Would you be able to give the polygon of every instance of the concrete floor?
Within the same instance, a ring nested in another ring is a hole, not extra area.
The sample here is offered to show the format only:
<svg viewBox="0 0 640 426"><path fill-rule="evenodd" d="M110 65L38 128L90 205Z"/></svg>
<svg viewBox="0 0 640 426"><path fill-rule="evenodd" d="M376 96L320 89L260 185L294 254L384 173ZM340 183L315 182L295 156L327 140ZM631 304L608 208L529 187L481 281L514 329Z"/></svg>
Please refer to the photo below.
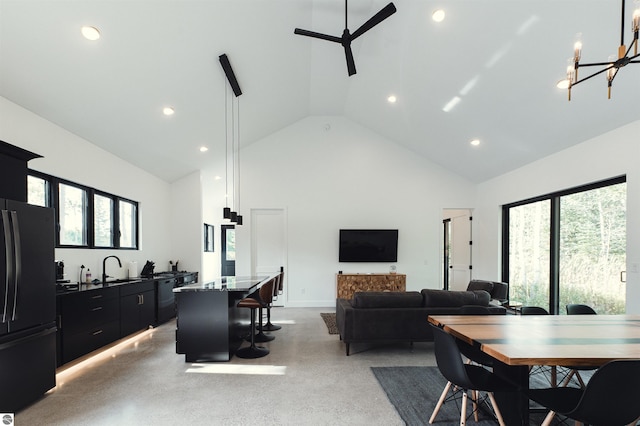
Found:
<svg viewBox="0 0 640 426"><path fill-rule="evenodd" d="M130 343L120 350L73 373L69 369L64 377L58 376L58 386L43 398L16 415L15 425L249 425L400 425L404 424L369 369L373 366L434 366L435 362L432 343L416 343L412 350L408 344L374 345L351 344L352 356L345 356L345 347L337 335L329 335L319 313L334 311L330 308L273 308L272 321L283 326L281 330L273 332L276 340L263 344L272 351L268 356L253 360L233 358L231 362L195 364L185 362L184 356L175 353L175 322L171 321L147 333L136 343Z"/></svg>

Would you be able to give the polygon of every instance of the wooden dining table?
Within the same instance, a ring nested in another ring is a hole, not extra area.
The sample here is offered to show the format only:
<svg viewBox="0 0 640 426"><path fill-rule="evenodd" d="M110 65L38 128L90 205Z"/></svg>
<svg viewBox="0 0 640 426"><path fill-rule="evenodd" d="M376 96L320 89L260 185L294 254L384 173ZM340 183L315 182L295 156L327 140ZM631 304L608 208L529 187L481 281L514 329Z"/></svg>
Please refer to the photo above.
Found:
<svg viewBox="0 0 640 426"><path fill-rule="evenodd" d="M501 315L462 316L456 315L436 315L428 317L428 321L461 340L478 347L496 360L493 368L495 373L516 384L521 390L515 393L495 394L506 424L511 425L519 424L529 426L529 404L527 393L529 382L529 365L597 367L615 359L640 359L640 315L545 315L535 316Z"/></svg>

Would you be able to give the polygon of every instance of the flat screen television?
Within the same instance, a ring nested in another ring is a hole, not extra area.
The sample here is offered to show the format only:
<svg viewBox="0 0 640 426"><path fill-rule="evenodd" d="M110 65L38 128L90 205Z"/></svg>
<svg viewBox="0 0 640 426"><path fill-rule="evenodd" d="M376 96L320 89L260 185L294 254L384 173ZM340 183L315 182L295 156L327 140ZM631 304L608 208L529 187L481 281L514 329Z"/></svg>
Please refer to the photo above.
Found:
<svg viewBox="0 0 640 426"><path fill-rule="evenodd" d="M392 230L388 229L380 230L341 229L339 239L339 262L397 262L398 230Z"/></svg>

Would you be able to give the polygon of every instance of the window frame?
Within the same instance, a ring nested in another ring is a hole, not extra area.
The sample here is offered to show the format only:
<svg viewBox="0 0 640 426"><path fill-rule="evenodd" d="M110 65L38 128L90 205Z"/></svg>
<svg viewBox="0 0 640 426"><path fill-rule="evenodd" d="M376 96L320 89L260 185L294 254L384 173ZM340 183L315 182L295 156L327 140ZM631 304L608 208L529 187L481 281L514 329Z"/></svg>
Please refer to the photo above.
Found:
<svg viewBox="0 0 640 426"><path fill-rule="evenodd" d="M214 226L206 223L204 223L204 252L215 252L214 237Z"/></svg>
<svg viewBox="0 0 640 426"><path fill-rule="evenodd" d="M510 270L509 267L509 255L510 249L509 242L510 234L509 236L510 225L509 214L511 208L548 200L550 201L550 229L549 236L550 240L549 289L549 308L550 314L556 314L560 313L559 301L560 299L560 258L560 200L563 196L575 194L615 185L627 183L626 174L608 179L570 188L508 204L502 205L502 230L501 265L501 280L508 283Z"/></svg>
<svg viewBox="0 0 640 426"><path fill-rule="evenodd" d="M55 211L56 231L56 248L104 249L131 250L139 250L140 246L140 235L139 237L140 223L139 202L104 191L93 188L88 186L33 170L29 169L27 174L37 178L45 180L48 192L45 197L47 198L49 207L53 207ZM83 225L86 238L86 244L79 245L71 244L61 244L60 208L60 201L59 184L63 184L83 190L86 196L86 203L85 222ZM95 243L95 208L94 204L96 195L107 198L112 199L111 212L111 246L97 246ZM132 226L136 228L132 231L133 247L121 247L120 240L121 233L120 224L119 206L121 202L130 203L135 210Z"/></svg>

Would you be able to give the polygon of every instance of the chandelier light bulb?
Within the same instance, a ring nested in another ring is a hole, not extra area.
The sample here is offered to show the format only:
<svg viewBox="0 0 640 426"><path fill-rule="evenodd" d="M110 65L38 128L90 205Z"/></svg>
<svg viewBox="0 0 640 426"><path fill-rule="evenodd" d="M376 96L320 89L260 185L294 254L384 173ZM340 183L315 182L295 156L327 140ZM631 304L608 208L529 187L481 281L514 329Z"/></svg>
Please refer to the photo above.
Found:
<svg viewBox="0 0 640 426"><path fill-rule="evenodd" d="M574 44L574 61L578 63L581 57L582 43L582 42L578 40Z"/></svg>
<svg viewBox="0 0 640 426"><path fill-rule="evenodd" d="M632 27L633 32L638 32L640 28L640 7L636 9L635 10L633 14Z"/></svg>

